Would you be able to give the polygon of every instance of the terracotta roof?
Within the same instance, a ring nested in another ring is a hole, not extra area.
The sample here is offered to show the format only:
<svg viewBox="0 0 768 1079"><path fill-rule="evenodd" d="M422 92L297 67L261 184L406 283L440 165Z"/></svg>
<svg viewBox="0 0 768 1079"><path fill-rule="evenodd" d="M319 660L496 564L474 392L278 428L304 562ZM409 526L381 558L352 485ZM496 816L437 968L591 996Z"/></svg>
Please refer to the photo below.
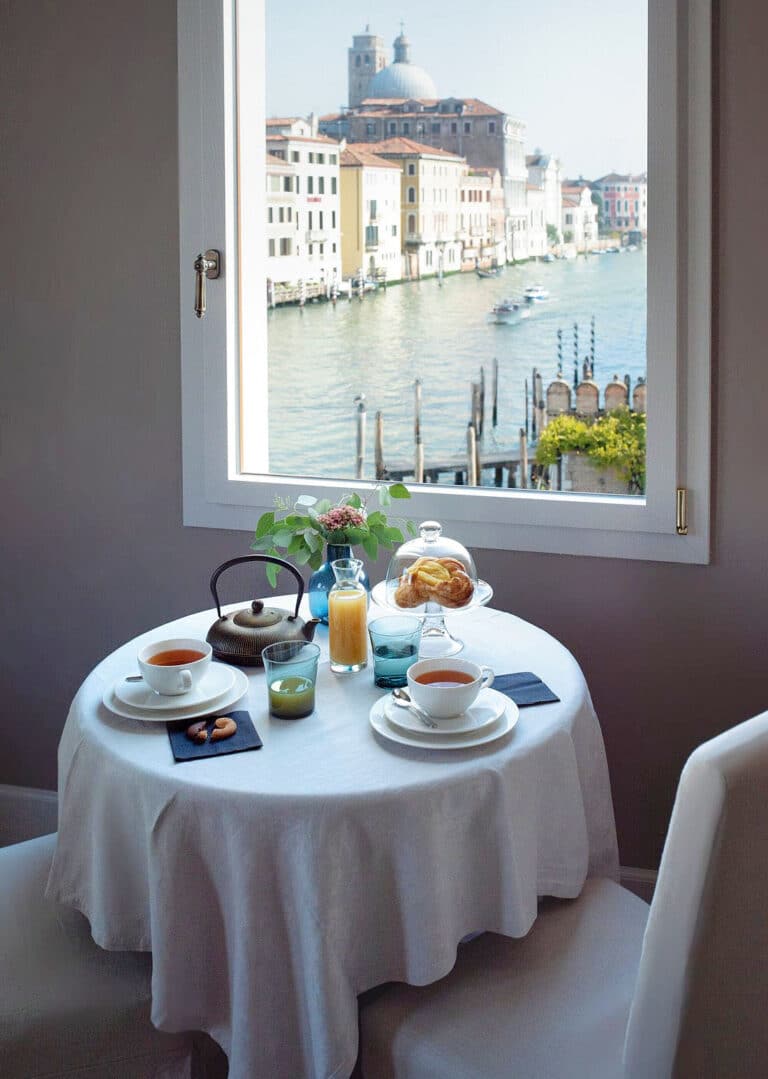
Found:
<svg viewBox="0 0 768 1079"><path fill-rule="evenodd" d="M301 118L297 117L279 118L269 117L266 121L266 126L286 126L298 122Z"/></svg>
<svg viewBox="0 0 768 1079"><path fill-rule="evenodd" d="M330 122L339 120L344 118L345 113L337 113L322 115L324 116L319 117L319 122Z"/></svg>
<svg viewBox="0 0 768 1079"><path fill-rule="evenodd" d="M400 171L400 167L396 164L376 155L370 151L370 144L351 144L341 154L340 163L342 167L367 167L388 168Z"/></svg>
<svg viewBox="0 0 768 1079"><path fill-rule="evenodd" d="M504 112L476 98L453 98L449 99L364 99L361 106L383 106L377 110L370 110L366 107L354 109L351 114L355 116L393 116L429 118L442 117L501 116ZM439 111L439 106L447 100L455 101L462 106L461 112L455 111L447 112ZM413 100L417 100L425 109L416 111L403 111L398 107Z"/></svg>
<svg viewBox="0 0 768 1079"><path fill-rule="evenodd" d="M277 165L290 168L290 164L283 159L271 153L267 152L266 157L266 161L267 165Z"/></svg>
<svg viewBox="0 0 768 1079"><path fill-rule="evenodd" d="M295 142L318 143L329 144L335 146L339 145L338 141L326 136L319 135L313 137L309 136L295 135L271 134L267 133L267 142Z"/></svg>
<svg viewBox="0 0 768 1079"><path fill-rule="evenodd" d="M562 199L563 205L578 206L582 203L580 197L572 194L565 194L564 192Z"/></svg>
<svg viewBox="0 0 768 1079"><path fill-rule="evenodd" d="M458 161L464 161L462 157L444 150L420 143L406 137L399 136L384 140L365 144L377 154L386 155L414 155L437 156Z"/></svg>
<svg viewBox="0 0 768 1079"><path fill-rule="evenodd" d="M574 195L580 197L583 190L589 186L588 184L584 183L580 185L576 184L563 184L561 187L562 194Z"/></svg>
<svg viewBox="0 0 768 1079"><path fill-rule="evenodd" d="M647 183L647 173L635 174L620 174L613 172L599 178L594 183L613 183L617 182L624 183Z"/></svg>

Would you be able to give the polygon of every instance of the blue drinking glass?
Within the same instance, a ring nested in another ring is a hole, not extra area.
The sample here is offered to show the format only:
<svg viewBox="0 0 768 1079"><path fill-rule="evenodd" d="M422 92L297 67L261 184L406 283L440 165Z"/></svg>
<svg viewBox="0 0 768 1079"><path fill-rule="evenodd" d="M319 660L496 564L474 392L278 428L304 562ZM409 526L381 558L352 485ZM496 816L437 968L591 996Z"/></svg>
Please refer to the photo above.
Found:
<svg viewBox="0 0 768 1079"><path fill-rule="evenodd" d="M413 615L379 617L368 624L368 629L372 647L375 685L389 689L407 686L407 671L418 659L422 627L422 619Z"/></svg>

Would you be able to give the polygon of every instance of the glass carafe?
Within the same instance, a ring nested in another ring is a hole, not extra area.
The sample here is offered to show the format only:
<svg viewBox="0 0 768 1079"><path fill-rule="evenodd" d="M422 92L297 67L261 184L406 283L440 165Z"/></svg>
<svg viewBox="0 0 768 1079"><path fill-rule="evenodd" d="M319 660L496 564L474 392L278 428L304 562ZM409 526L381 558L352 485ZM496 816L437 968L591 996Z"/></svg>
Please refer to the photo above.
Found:
<svg viewBox="0 0 768 1079"><path fill-rule="evenodd" d="M328 598L329 642L330 666L332 671L339 673L359 671L366 667L368 651L367 616L368 595L360 579L363 567L361 560L351 558L342 558L331 562L335 581Z"/></svg>

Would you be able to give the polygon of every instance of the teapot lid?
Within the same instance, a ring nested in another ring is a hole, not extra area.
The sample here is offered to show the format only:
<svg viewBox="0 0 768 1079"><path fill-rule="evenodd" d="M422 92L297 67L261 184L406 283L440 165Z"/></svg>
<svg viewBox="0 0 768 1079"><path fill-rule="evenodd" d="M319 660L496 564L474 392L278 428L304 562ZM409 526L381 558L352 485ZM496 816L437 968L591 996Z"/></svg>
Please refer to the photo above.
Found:
<svg viewBox="0 0 768 1079"><path fill-rule="evenodd" d="M233 623L238 626L250 629L265 629L273 626L287 619L295 621L295 617L290 616L285 610L265 606L261 600L254 600L249 608L238 610L232 617Z"/></svg>

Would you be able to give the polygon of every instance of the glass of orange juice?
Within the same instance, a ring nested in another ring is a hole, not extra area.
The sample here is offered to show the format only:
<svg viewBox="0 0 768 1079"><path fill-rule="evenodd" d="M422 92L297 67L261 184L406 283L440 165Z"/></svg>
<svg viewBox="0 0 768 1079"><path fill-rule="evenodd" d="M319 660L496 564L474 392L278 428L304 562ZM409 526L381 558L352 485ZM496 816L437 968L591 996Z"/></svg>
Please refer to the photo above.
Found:
<svg viewBox="0 0 768 1079"><path fill-rule="evenodd" d="M336 560L331 563L336 581L329 594L328 603L330 667L335 673L358 672L367 666L368 648L367 617L368 595L359 578L364 564L358 559L345 558Z"/></svg>

